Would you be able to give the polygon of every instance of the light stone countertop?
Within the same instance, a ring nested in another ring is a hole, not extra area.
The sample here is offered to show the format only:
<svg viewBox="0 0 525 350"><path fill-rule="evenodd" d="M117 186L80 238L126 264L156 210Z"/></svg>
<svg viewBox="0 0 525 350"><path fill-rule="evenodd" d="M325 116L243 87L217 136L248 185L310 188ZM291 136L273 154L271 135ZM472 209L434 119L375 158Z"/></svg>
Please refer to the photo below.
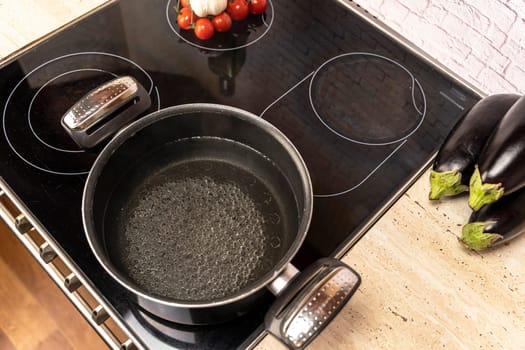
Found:
<svg viewBox="0 0 525 350"><path fill-rule="evenodd" d="M429 190L427 171L416 182L346 255L343 260L360 273L363 283L352 299L309 349L500 349L504 350L525 349L525 234L508 244L487 252L477 253L464 249L457 240L462 225L470 215L465 196L440 202L431 202L426 198ZM17 1L0 1L0 58L5 59L27 45L100 4L106 0L21 0ZM267 337L258 346L259 350L283 348L272 337Z"/></svg>

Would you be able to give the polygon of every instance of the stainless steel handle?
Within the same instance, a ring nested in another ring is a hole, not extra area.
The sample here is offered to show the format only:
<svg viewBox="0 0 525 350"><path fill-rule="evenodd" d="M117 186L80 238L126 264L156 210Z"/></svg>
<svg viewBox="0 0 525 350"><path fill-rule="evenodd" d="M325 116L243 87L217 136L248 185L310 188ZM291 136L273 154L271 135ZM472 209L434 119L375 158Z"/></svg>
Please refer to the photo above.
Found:
<svg viewBox="0 0 525 350"><path fill-rule="evenodd" d="M290 263L288 263L284 269L267 287L275 296L279 296L281 293L300 272L295 266Z"/></svg>
<svg viewBox="0 0 525 350"><path fill-rule="evenodd" d="M66 112L61 122L68 128L72 130L84 130L88 129L94 125L106 115L119 106L128 101L138 92L139 86L135 79L128 76L124 76L107 82L88 93Z"/></svg>
<svg viewBox="0 0 525 350"><path fill-rule="evenodd" d="M103 84L87 93L67 111L61 119L61 123L64 128L78 145L84 148L89 148L96 145L126 125L150 107L151 103L149 95L139 82L130 76L124 76L112 80Z"/></svg>
<svg viewBox="0 0 525 350"><path fill-rule="evenodd" d="M0 177L0 217L55 283L106 343L112 349L144 349L113 312L109 308L102 299L72 263L68 261L68 256L49 237L38 223L32 219L30 215L4 181ZM4 203L10 203L9 207L15 207L21 212L14 214ZM35 242L44 240L40 245Z"/></svg>
<svg viewBox="0 0 525 350"><path fill-rule="evenodd" d="M360 278L358 274L345 264L336 259L326 258L318 261L295 277L285 288L280 291L279 296L268 312L265 318L265 324L268 331L277 337L291 349L302 349L306 346L325 328L351 297L357 289L360 283Z"/></svg>

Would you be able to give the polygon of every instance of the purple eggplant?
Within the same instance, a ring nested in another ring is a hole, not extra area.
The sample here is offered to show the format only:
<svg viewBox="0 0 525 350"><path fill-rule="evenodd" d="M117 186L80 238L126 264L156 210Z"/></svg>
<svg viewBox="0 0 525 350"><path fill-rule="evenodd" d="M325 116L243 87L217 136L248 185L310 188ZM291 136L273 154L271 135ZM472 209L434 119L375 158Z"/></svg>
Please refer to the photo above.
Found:
<svg viewBox="0 0 525 350"><path fill-rule="evenodd" d="M525 97L521 97L508 111L500 121L484 147L478 159L477 166L470 180L469 206L475 211L479 210L482 206L496 201L503 196L510 194L525 186Z"/></svg>
<svg viewBox="0 0 525 350"><path fill-rule="evenodd" d="M463 227L461 241L469 248L475 250L482 250L508 241L525 232L525 188L502 198L496 202L486 205L478 211L472 213L469 219L469 223Z"/></svg>
<svg viewBox="0 0 525 350"><path fill-rule="evenodd" d="M496 94L484 98L479 101L456 123L438 152L431 171L430 178L431 189L429 199L439 199L443 196L451 196L468 190L469 179L473 173L475 164L487 140L497 124L520 96L515 94Z"/></svg>

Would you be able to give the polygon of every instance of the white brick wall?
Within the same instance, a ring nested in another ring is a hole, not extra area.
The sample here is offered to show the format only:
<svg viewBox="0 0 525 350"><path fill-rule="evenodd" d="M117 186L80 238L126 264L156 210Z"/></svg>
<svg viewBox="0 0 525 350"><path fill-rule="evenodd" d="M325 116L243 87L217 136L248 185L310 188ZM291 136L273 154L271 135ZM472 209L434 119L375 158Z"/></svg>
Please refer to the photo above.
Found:
<svg viewBox="0 0 525 350"><path fill-rule="evenodd" d="M374 15L446 66L487 93L514 92L525 94L525 0L352 0Z"/></svg>

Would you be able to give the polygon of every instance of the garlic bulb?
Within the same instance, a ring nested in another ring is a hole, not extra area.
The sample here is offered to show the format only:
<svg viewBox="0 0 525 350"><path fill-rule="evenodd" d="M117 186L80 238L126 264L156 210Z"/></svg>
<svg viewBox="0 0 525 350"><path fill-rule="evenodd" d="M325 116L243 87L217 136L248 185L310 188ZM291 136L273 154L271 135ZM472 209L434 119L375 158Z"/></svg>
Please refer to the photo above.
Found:
<svg viewBox="0 0 525 350"><path fill-rule="evenodd" d="M227 0L190 0L190 4L191 8L195 14L199 17L205 17L209 15L217 15L226 10L227 6Z"/></svg>

